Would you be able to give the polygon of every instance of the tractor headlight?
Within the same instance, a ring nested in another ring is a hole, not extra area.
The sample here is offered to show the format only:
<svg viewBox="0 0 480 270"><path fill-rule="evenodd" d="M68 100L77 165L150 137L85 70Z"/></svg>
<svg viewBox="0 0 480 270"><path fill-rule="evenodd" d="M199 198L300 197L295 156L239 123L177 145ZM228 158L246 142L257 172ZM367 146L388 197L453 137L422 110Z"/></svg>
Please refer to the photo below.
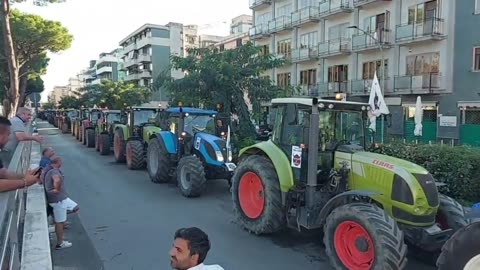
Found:
<svg viewBox="0 0 480 270"><path fill-rule="evenodd" d="M228 162L232 162L233 159L232 154L232 150L230 149L228 149L228 155L227 153L228 157Z"/></svg>
<svg viewBox="0 0 480 270"><path fill-rule="evenodd" d="M219 162L224 162L224 158L222 152L220 151L215 151L217 160Z"/></svg>

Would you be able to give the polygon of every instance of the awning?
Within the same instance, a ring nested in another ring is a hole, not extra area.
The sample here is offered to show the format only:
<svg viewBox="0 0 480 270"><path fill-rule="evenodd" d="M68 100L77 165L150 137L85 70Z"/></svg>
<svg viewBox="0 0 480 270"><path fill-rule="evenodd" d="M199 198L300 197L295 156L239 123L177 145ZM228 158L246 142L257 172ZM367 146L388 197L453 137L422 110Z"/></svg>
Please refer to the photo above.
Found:
<svg viewBox="0 0 480 270"><path fill-rule="evenodd" d="M480 108L480 101L459 101L457 102L458 106L458 107L462 107L466 108L471 107L476 107Z"/></svg>

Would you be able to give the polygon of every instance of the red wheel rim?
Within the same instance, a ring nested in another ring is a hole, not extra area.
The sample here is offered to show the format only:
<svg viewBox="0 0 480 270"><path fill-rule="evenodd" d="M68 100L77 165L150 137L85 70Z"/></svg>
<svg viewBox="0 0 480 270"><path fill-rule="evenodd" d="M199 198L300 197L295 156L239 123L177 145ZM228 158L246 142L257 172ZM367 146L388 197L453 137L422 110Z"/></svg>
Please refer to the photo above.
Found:
<svg viewBox="0 0 480 270"><path fill-rule="evenodd" d="M368 232L359 224L353 221L345 221L338 225L334 235L334 246L337 254L341 262L350 270L369 270L373 265L375 256L375 252L373 242Z"/></svg>
<svg viewBox="0 0 480 270"><path fill-rule="evenodd" d="M241 178L239 184L239 200L241 208L246 216L249 218L254 219L258 218L263 212L265 204L265 197L263 184L259 176L252 172L246 172Z"/></svg>
<svg viewBox="0 0 480 270"><path fill-rule="evenodd" d="M118 156L119 158L120 152L120 138L115 133L114 140L114 152L115 156Z"/></svg>

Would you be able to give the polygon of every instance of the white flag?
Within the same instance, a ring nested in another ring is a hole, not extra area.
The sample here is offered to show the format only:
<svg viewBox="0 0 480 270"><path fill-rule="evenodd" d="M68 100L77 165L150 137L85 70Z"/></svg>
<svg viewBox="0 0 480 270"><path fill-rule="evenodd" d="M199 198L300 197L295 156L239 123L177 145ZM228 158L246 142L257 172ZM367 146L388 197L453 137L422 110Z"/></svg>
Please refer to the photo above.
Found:
<svg viewBox="0 0 480 270"><path fill-rule="evenodd" d="M381 116L379 115L386 114L384 115L390 114L389 110L386 104L383 96L382 93L380 85L376 72L375 73L370 93L369 102L368 102L371 108L371 110L369 114L370 122L370 129L372 129L375 133L376 129L376 117Z"/></svg>

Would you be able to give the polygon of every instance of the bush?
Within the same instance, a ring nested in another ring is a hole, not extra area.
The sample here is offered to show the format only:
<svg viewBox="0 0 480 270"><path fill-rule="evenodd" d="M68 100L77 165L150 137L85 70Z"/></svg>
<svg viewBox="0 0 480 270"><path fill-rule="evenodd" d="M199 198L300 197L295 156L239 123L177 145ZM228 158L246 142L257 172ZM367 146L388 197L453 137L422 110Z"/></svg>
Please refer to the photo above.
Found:
<svg viewBox="0 0 480 270"><path fill-rule="evenodd" d="M430 172L438 182L447 184L445 186L439 187L439 191L460 201L475 202L480 201L480 150L464 147L454 147L442 145L416 145L400 143L392 143L394 144L381 145L377 147L372 147L370 151L387 155L407 160L422 166Z"/></svg>

